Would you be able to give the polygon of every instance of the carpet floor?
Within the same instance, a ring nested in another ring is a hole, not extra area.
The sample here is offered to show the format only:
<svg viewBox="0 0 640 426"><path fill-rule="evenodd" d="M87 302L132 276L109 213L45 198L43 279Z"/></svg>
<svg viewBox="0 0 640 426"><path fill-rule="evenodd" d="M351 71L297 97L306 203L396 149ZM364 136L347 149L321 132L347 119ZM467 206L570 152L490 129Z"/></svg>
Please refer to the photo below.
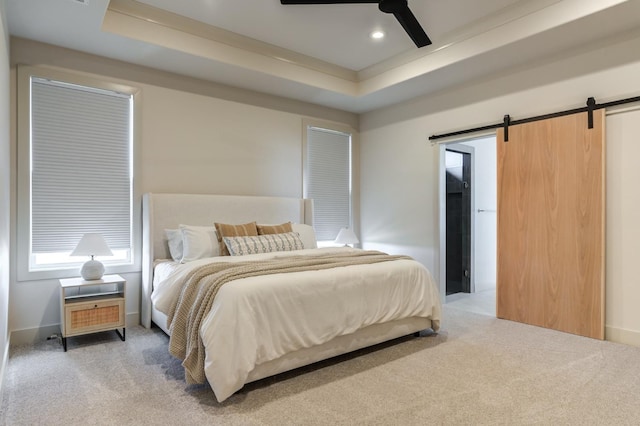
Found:
<svg viewBox="0 0 640 426"><path fill-rule="evenodd" d="M308 425L423 425L427 424L512 425L640 425L640 348L589 339L468 312L445 305L442 331L438 333L400 339L250 384L222 404L217 403L209 386L187 386L181 364L167 353L168 338L158 328L128 327L126 342L121 342L115 333L102 333L70 339L66 354L57 340L12 348L6 374L0 411L0 423L8 425Z"/></svg>

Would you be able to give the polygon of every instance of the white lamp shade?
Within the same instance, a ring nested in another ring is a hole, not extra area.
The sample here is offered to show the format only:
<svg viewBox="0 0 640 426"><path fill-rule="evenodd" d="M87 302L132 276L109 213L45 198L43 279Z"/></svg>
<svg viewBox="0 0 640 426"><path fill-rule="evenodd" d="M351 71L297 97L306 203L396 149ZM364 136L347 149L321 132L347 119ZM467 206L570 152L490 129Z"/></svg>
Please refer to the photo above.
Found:
<svg viewBox="0 0 640 426"><path fill-rule="evenodd" d="M360 242L354 232L350 228L344 227L339 231L334 243L346 245L351 244L356 244Z"/></svg>
<svg viewBox="0 0 640 426"><path fill-rule="evenodd" d="M102 235L98 233L85 233L71 255L72 256L113 256L113 255Z"/></svg>
<svg viewBox="0 0 640 426"><path fill-rule="evenodd" d="M105 269L102 263L92 258L95 256L113 256L113 255L102 235L97 233L88 233L83 235L83 236L73 252L72 251L71 256L91 256L91 260L85 262L81 269L81 275L84 280L97 280L103 277Z"/></svg>

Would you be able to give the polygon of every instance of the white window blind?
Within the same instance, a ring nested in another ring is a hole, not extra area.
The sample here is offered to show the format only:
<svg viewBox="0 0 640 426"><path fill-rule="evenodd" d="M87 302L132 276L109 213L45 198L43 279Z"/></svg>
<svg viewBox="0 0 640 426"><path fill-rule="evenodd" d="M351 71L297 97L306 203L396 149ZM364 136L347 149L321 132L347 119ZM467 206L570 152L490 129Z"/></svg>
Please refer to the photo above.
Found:
<svg viewBox="0 0 640 426"><path fill-rule="evenodd" d="M351 226L351 138L350 134L309 126L307 128L305 180L305 198L310 198L314 200L314 227L318 241L333 241L342 227Z"/></svg>
<svg viewBox="0 0 640 426"><path fill-rule="evenodd" d="M31 253L65 252L73 250L84 233L95 232L102 233L111 249L131 249L132 186L131 153L132 95L120 93L31 77Z"/></svg>

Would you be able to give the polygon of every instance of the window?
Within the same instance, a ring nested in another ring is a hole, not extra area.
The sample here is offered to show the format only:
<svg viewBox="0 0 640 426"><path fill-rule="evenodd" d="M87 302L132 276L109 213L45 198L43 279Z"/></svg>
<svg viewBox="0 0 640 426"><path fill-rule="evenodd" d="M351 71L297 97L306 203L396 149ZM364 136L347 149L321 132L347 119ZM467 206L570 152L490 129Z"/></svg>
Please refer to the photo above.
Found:
<svg viewBox="0 0 640 426"><path fill-rule="evenodd" d="M333 242L341 227L353 227L352 210L352 137L351 133L307 125L306 130L304 169L304 197L314 199L314 227L319 245L329 245Z"/></svg>
<svg viewBox="0 0 640 426"><path fill-rule="evenodd" d="M43 77L25 71L18 89L27 90L28 96L19 94L19 113L27 116L28 125L18 127L27 134L19 139L19 239L19 279L52 277L52 275L35 276L31 273L73 268L73 275L77 274L77 267L88 259L69 256L84 233L97 232L102 234L115 256L99 259L106 265L130 265L133 260L132 223L133 207L133 94L88 84L79 84L70 79Z"/></svg>

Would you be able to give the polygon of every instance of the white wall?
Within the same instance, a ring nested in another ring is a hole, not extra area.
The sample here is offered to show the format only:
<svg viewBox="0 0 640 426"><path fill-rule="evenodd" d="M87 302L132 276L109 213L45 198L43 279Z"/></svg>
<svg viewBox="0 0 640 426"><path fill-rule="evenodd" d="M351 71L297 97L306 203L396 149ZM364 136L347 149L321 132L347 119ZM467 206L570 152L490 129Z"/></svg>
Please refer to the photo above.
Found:
<svg viewBox="0 0 640 426"><path fill-rule="evenodd" d="M0 401L2 397L2 388L5 368L8 356L9 334L8 329L9 295L10 259L9 255L10 239L10 169L11 164L10 160L9 111L10 90L9 81L9 39L7 29L5 11L5 0L0 0Z"/></svg>
<svg viewBox="0 0 640 426"><path fill-rule="evenodd" d="M144 192L183 192L300 197L302 189L302 146L301 141L302 119L300 115L272 110L154 86L142 85L142 138L140 147L141 159L139 178Z"/></svg>
<svg viewBox="0 0 640 426"><path fill-rule="evenodd" d="M336 122L352 127L358 126L356 115L302 103L183 78L152 70L25 40L13 39L11 53L12 64L48 64L101 75L141 90L140 136L135 148L136 159L135 184L139 196L146 192L206 193L302 197L302 119L307 118ZM58 280L21 281L12 280L10 307L10 327L12 331L12 342L30 341L58 332L60 317ZM121 274L128 280L126 312L130 323L138 320L140 301L140 272ZM14 248L12 265L17 261ZM11 200L15 207L15 193ZM12 79L15 86L15 68Z"/></svg>
<svg viewBox="0 0 640 426"><path fill-rule="evenodd" d="M588 50L568 54L462 87L362 115L360 123L361 153L361 233L364 248L373 247L414 255L438 276L438 156L439 148L429 143L428 136L475 126L501 122L505 113L516 119L585 105L586 99L591 96L600 102L640 95L640 32L634 32L613 40L606 40ZM613 340L640 345L640 311L637 307L640 291L633 283L636 261L623 257L612 259L610 254L617 252L640 253L639 242L626 239L625 233L632 235L640 225L636 219L621 215L614 217L607 218L607 306L606 315L607 337ZM622 207L638 213L639 202L627 184L614 187L607 185L607 209L617 211ZM616 121L608 120L607 156L611 158L626 156L630 143L620 144L619 137L632 137L632 130L618 127ZM616 169L628 183L638 180L628 169L617 169L608 163L607 179L611 180Z"/></svg>
<svg viewBox="0 0 640 426"><path fill-rule="evenodd" d="M622 342L630 342L640 347L640 310L637 305L640 300L640 288L637 270L637 265L640 260L640 191L637 186L640 181L640 168L637 163L640 158L640 110L607 116L606 122L606 180L606 224L606 278L607 282L606 309L607 339Z"/></svg>

